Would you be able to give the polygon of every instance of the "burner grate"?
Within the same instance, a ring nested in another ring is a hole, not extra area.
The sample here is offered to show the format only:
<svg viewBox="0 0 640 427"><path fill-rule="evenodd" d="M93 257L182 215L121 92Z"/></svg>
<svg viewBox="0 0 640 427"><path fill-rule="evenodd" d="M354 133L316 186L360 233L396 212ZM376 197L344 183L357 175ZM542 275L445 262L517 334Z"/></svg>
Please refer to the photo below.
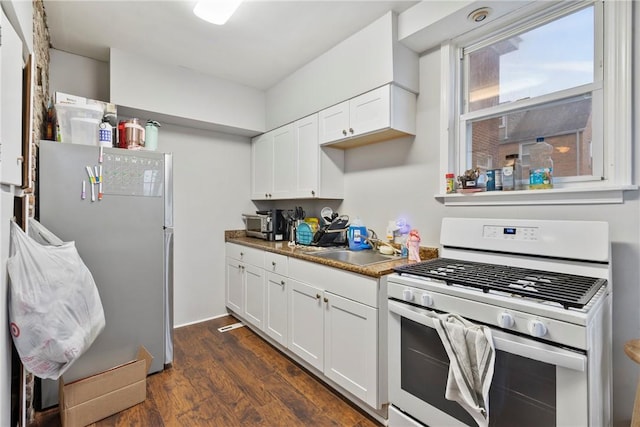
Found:
<svg viewBox="0 0 640 427"><path fill-rule="evenodd" d="M486 292L497 290L517 295L558 303L567 308L583 308L607 280L604 279L500 265L440 258L398 267L393 270L399 274L409 274L437 279L445 282L449 285L459 285L479 288Z"/></svg>

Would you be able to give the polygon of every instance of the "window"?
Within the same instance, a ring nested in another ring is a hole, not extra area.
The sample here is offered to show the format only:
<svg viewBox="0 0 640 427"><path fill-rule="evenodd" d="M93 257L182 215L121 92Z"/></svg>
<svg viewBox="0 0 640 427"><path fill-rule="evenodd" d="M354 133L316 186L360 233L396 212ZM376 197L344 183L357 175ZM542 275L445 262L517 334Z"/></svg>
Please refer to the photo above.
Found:
<svg viewBox="0 0 640 427"><path fill-rule="evenodd" d="M507 155L517 154L523 165L524 174L533 160L530 154L537 138L542 137L552 148L554 188L563 190L605 187L631 188L631 104L629 91L631 87L630 55L631 21L625 14L631 15L630 2L592 0L577 2L534 2L528 7L492 22L443 46L443 72L450 74L450 97L443 100L443 109L451 113L444 132L448 150L444 172L454 171L459 175L470 169L488 169L502 167ZM615 112L624 116L621 122Z"/></svg>

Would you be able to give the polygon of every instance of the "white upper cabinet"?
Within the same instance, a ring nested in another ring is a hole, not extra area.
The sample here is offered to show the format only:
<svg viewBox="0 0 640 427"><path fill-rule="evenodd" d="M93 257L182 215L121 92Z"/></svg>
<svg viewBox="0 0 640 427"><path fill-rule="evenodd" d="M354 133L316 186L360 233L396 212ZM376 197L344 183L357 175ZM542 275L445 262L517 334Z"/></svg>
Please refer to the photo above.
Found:
<svg viewBox="0 0 640 427"><path fill-rule="evenodd" d="M22 151L22 98L23 76L22 42L3 11L0 23L0 148L0 160L2 164L0 175L0 183L22 186L22 164L23 160Z"/></svg>
<svg viewBox="0 0 640 427"><path fill-rule="evenodd" d="M322 144L332 141L338 141L350 136L349 130L350 126L350 101L346 101L341 103L320 111L319 113L320 129L319 141Z"/></svg>
<svg viewBox="0 0 640 427"><path fill-rule="evenodd" d="M296 170L295 167L295 140L293 126L290 124L277 129L271 132L273 135L273 187L271 199L287 199L294 196Z"/></svg>
<svg viewBox="0 0 640 427"><path fill-rule="evenodd" d="M338 199L343 197L344 187L343 180L344 152L340 150L320 147L318 141L318 113L273 130L255 138L252 142L252 181L251 199L256 200L270 200L324 198Z"/></svg>
<svg viewBox="0 0 640 427"><path fill-rule="evenodd" d="M408 135L415 135L416 95L397 86L389 84L323 110L319 112L319 144L340 148L349 148Z"/></svg>
<svg viewBox="0 0 640 427"><path fill-rule="evenodd" d="M270 199L273 189L273 178L274 162L273 157L274 153L273 142L273 135L269 132L256 137L252 140L251 151L251 199Z"/></svg>
<svg viewBox="0 0 640 427"><path fill-rule="evenodd" d="M296 196L301 198L308 197L312 198L317 197L319 186L319 157L320 149L318 145L318 115L315 114L294 122L294 128L296 143Z"/></svg>
<svg viewBox="0 0 640 427"><path fill-rule="evenodd" d="M293 126L290 124L266 133L257 137L252 140L251 159L252 168L251 187L251 198L255 200L287 199L293 197L295 185L295 152Z"/></svg>
<svg viewBox="0 0 640 427"><path fill-rule="evenodd" d="M343 175L344 163L344 151L328 148L323 148L319 146L318 114L314 114L294 122L294 128L296 143L296 185L295 198L324 198L331 199L342 198L344 193Z"/></svg>

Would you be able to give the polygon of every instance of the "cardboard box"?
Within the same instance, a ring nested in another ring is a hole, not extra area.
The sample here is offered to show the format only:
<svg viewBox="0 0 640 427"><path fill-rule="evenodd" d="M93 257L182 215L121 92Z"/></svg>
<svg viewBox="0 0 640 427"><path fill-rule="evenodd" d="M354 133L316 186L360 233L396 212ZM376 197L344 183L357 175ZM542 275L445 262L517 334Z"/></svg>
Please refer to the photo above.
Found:
<svg viewBox="0 0 640 427"><path fill-rule="evenodd" d="M84 97L69 94L61 92L55 92L55 99L53 100L57 103L83 105L87 103L87 99Z"/></svg>
<svg viewBox="0 0 640 427"><path fill-rule="evenodd" d="M88 425L142 402L146 399L146 377L151 365L153 357L142 345L135 360L95 375L66 384L63 377L59 382L60 415L63 427L80 427Z"/></svg>

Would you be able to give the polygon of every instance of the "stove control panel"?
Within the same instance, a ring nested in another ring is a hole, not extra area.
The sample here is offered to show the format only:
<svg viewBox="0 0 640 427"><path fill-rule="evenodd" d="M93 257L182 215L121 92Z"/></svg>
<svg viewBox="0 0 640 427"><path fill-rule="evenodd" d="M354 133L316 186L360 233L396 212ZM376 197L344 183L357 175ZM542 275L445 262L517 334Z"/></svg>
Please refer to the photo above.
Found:
<svg viewBox="0 0 640 427"><path fill-rule="evenodd" d="M538 240L538 227L521 227L501 226L485 225L483 231L483 237L492 239L513 240L534 241Z"/></svg>

